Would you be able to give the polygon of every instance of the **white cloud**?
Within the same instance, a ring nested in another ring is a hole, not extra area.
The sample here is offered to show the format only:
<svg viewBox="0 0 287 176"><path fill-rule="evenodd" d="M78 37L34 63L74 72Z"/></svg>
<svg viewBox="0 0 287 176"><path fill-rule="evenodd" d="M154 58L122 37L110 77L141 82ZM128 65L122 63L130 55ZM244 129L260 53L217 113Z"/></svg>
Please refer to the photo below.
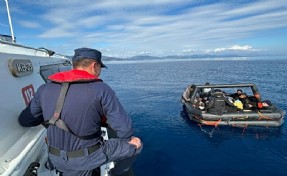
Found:
<svg viewBox="0 0 287 176"><path fill-rule="evenodd" d="M38 28L41 26L39 24L35 22L25 21L19 21L20 24L25 27L30 28Z"/></svg>
<svg viewBox="0 0 287 176"><path fill-rule="evenodd" d="M271 0L265 0L246 3L239 3L236 1L213 3L206 4L202 1L178 0L147 0L143 1L125 0L121 1L115 0L102 1L86 0L79 1L77 0L63 1L53 0L41 0L37 1L27 0L18 0L19 2L25 2L33 7L38 6L44 6L45 11L36 17L41 19L36 23L28 23L29 19L25 19L21 24L25 27L30 28L35 28L40 27L36 24L41 24L41 30L45 29L38 37L43 40L51 40L63 41L63 45L68 42L71 51L80 46L95 47L103 50L103 54L107 54L111 56L130 56L139 54L143 52L155 55L183 54L213 50L217 52L229 50L247 51L254 51L250 43L241 41L247 39L251 39L255 36L260 35L260 32L276 29L287 29L287 5L286 0L277 0L276 3ZM259 36L262 38L268 38L273 36ZM254 47L256 41L251 43ZM221 48L224 46L230 46L226 48ZM178 12L177 9L184 9ZM241 44L232 46L235 43Z"/></svg>
<svg viewBox="0 0 287 176"><path fill-rule="evenodd" d="M213 51L216 52L220 52L233 50L234 51L251 51L253 50L251 46L247 45L242 46L238 45L235 45L228 48L217 48Z"/></svg>
<svg viewBox="0 0 287 176"><path fill-rule="evenodd" d="M64 38L76 36L77 33L73 32L74 31L69 32L68 30L61 28L54 28L50 29L51 30L45 32L38 36L41 38L45 39L58 38L62 38L62 39Z"/></svg>

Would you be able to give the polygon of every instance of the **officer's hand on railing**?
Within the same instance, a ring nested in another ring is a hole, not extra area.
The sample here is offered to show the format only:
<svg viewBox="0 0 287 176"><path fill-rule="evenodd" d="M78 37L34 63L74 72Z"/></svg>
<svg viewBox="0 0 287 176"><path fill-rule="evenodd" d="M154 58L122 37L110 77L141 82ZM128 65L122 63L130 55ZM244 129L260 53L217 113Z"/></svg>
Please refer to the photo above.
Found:
<svg viewBox="0 0 287 176"><path fill-rule="evenodd" d="M139 138L135 137L131 137L131 141L130 139L129 143L135 145L138 150L140 148L142 144L141 145L141 140Z"/></svg>

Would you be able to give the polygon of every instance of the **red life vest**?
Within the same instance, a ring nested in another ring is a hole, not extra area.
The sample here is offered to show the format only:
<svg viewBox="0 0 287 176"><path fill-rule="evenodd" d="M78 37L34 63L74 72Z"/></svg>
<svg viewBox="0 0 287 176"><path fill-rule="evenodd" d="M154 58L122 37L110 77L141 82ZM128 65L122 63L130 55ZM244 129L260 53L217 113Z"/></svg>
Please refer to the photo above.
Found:
<svg viewBox="0 0 287 176"><path fill-rule="evenodd" d="M99 81L103 81L97 77L83 70L80 70L74 69L72 70L61 72L56 73L48 77L48 79L54 82L62 83L69 82L67 83L80 82L88 82Z"/></svg>

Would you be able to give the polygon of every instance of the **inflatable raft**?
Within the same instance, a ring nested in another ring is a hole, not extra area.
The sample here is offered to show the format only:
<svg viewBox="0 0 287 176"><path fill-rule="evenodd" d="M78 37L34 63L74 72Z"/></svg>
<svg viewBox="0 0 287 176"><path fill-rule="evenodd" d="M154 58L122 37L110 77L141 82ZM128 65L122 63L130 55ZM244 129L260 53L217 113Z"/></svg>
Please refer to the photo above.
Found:
<svg viewBox="0 0 287 176"><path fill-rule="evenodd" d="M217 126L220 125L226 125L238 127L256 126L277 127L281 126L284 122L284 117L286 112L278 107L272 104L272 108L268 107L264 107L261 105L262 101L258 90L255 84L251 83L245 84L221 84L189 85L183 94L181 99L184 106L183 106L190 119L200 124ZM254 107L246 109L244 106L242 109L236 107L234 111L231 112L225 111L221 114L217 114L210 111L208 104L216 93L216 91L220 90L226 99L230 100L232 104L237 91L246 92L247 96L253 101Z"/></svg>

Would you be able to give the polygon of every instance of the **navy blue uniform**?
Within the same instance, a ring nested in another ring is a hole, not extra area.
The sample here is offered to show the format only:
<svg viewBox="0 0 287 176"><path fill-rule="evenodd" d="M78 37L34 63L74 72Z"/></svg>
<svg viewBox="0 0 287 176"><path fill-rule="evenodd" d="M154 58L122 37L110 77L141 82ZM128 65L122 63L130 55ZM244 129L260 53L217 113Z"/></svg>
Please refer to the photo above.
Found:
<svg viewBox="0 0 287 176"><path fill-rule="evenodd" d="M141 148L137 150L135 146L128 143L133 134L132 124L124 109L113 91L108 85L103 82L96 81L86 82L74 82L72 81L68 90L61 114L61 118L72 131L79 136L86 136L100 132L101 125L101 119L103 116L107 117L107 122L112 129L116 132L118 139L111 139L106 142L101 141L100 133L94 139L88 140L81 139L55 126L50 126L47 130L48 144L53 147L62 151L61 156L57 156L49 154L51 160L55 167L66 175L91 175L92 170L109 161L127 160L140 152ZM45 121L50 119L53 115L55 110L57 100L59 96L62 84L54 82L41 85L27 108L23 110L19 117L19 121L21 125L26 127L38 125ZM68 158L65 153L71 151L87 148L100 143L102 145L98 150L90 154L87 152L84 157ZM66 72L69 75L85 75L84 71L74 70ZM59 74L65 76L65 72ZM128 166L122 169L128 169Z"/></svg>

